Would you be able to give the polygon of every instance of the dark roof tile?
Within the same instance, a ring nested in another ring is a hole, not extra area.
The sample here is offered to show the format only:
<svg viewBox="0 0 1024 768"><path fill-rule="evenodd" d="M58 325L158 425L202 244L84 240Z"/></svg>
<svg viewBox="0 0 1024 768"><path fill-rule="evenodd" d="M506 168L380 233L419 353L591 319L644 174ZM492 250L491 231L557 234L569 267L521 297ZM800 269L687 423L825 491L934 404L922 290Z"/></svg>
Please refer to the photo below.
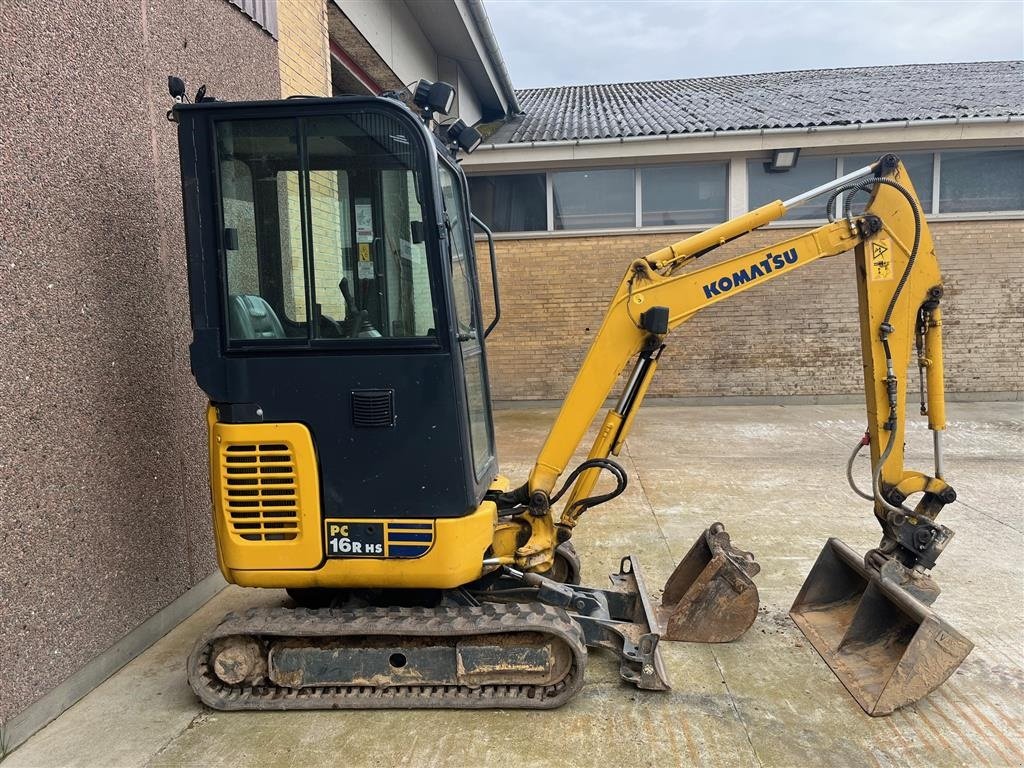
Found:
<svg viewBox="0 0 1024 768"><path fill-rule="evenodd" d="M489 142L497 144L664 135L771 128L784 128L954 118L1018 116L1024 114L1024 61L909 65L813 70L645 82L571 86L518 90L517 96L524 113L509 120L490 137Z"/></svg>

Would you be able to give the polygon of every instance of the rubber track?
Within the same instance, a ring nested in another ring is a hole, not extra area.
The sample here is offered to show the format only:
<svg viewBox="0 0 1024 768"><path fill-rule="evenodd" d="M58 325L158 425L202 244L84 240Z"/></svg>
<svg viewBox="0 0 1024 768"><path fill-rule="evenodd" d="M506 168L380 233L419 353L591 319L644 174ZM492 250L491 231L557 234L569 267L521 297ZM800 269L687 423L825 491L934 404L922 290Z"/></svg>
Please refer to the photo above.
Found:
<svg viewBox="0 0 1024 768"><path fill-rule="evenodd" d="M536 603L487 604L477 607L325 609L263 608L228 614L220 624L200 639L188 659L188 676L191 687L204 704L218 710L255 710L429 708L471 709L492 708L551 709L562 705L577 693L582 685L587 653L581 628L561 609ZM218 638L235 635L251 635L276 638L365 636L432 637L513 634L534 631L554 637L566 644L574 657L567 676L551 685L440 685L377 687L371 686L324 686L294 689L268 684L257 686L230 686L215 676L210 664L211 647Z"/></svg>

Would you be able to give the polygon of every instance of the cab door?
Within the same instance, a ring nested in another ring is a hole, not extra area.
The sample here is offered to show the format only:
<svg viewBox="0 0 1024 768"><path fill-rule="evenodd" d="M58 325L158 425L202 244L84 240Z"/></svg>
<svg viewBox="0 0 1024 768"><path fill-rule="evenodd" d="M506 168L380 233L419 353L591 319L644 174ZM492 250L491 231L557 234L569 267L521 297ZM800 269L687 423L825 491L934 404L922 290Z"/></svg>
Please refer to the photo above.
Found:
<svg viewBox="0 0 1024 768"><path fill-rule="evenodd" d="M444 209L443 214L449 245L455 335L460 349L465 387L475 479L480 482L489 465L494 459L493 425L483 343L483 330L480 311L479 290L463 176L440 157L438 164L440 185Z"/></svg>

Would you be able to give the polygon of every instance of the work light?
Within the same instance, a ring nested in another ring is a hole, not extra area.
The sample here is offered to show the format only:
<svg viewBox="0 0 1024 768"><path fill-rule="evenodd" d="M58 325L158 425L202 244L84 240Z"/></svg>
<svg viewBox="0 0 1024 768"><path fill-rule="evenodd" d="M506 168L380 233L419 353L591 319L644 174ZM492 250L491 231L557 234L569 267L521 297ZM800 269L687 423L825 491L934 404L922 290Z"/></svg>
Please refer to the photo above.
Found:
<svg viewBox="0 0 1024 768"><path fill-rule="evenodd" d="M413 102L422 109L433 112L438 112L447 115L453 106L455 95L455 88L447 83L439 81L437 82L421 79L417 84L413 94Z"/></svg>
<svg viewBox="0 0 1024 768"><path fill-rule="evenodd" d="M459 119L450 126L447 132L447 138L450 143L456 143L462 150L468 154L475 150L482 141L482 136L476 129L467 125L462 119Z"/></svg>

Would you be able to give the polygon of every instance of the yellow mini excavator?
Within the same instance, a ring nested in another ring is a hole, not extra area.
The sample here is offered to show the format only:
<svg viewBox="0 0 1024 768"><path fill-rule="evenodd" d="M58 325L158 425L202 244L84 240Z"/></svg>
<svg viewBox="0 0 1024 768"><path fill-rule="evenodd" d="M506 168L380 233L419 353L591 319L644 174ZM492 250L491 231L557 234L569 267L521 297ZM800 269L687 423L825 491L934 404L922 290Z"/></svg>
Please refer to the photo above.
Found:
<svg viewBox="0 0 1024 768"><path fill-rule="evenodd" d="M203 703L222 710L394 707L552 708L580 691L589 647L617 653L623 679L650 691L668 688L657 645L661 639L720 643L738 638L753 623L758 606L755 557L735 547L720 522L706 529L666 583L661 606L652 605L636 558L625 557L607 589L583 587L571 538L583 513L623 492L628 475L615 461L651 381L669 333L700 310L827 257L854 251L852 275L858 285L868 429L857 449L871 447L872 487L854 490L872 505L883 532L880 545L861 559L837 539L828 542L791 610L795 621L866 711L880 715L922 697L948 677L973 646L929 609L939 590L927 573L953 533L934 519L955 494L942 478L940 440L944 422L940 304L942 284L926 222L906 170L893 155L790 200L773 202L631 263L527 480L514 484L499 474L495 454L484 339L501 316L492 238L470 211L466 178L455 159L479 145L480 135L461 121L440 126L454 99L452 86L421 80L409 94L228 103L200 95L190 103L182 81L171 77L172 119L178 125L192 328L191 363L198 384L208 396L209 466L219 567L231 584L287 590L298 607L258 609L230 615L198 641L188 663L189 682ZM701 257L816 197L827 195L826 210L843 194L842 215L802 235L700 268ZM922 371L922 409L935 436L935 476L903 469L907 370L914 354ZM482 318L472 225L488 235L495 317ZM602 422L588 458L566 474L571 458L629 362L636 359L619 397ZM602 472L615 481L612 490L595 492ZM851 207L858 192L868 193L863 213Z"/></svg>

